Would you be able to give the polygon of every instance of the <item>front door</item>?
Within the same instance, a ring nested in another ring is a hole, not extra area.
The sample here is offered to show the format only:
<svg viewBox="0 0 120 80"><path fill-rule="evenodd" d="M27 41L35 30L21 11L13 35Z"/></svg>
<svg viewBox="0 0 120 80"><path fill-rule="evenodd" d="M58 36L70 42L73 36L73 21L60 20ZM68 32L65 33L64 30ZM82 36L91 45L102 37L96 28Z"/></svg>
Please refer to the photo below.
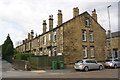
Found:
<svg viewBox="0 0 120 80"><path fill-rule="evenodd" d="M114 51L113 49L114 55L114 57L117 58L118 57L118 53L116 48Z"/></svg>

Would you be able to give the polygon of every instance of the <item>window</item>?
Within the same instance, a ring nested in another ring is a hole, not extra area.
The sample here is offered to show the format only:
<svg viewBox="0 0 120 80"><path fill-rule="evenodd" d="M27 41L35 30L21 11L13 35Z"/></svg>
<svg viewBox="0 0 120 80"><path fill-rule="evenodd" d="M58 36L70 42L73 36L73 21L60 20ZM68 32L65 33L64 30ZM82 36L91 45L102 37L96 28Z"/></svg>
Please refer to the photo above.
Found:
<svg viewBox="0 0 120 80"><path fill-rule="evenodd" d="M90 50L91 57L95 57L94 50L94 46L92 46L91 45Z"/></svg>
<svg viewBox="0 0 120 80"><path fill-rule="evenodd" d="M44 36L43 39L43 44L46 44L46 36Z"/></svg>
<svg viewBox="0 0 120 80"><path fill-rule="evenodd" d="M89 38L90 42L93 42L93 31L90 31L89 34Z"/></svg>
<svg viewBox="0 0 120 80"><path fill-rule="evenodd" d="M44 48L44 55L46 55L46 48Z"/></svg>
<svg viewBox="0 0 120 80"><path fill-rule="evenodd" d="M56 42L56 31L54 31L53 42Z"/></svg>
<svg viewBox="0 0 120 80"><path fill-rule="evenodd" d="M90 22L89 18L86 18L85 21L85 27L90 27Z"/></svg>
<svg viewBox="0 0 120 80"><path fill-rule="evenodd" d="M112 57L111 50L107 50L108 57Z"/></svg>
<svg viewBox="0 0 120 80"><path fill-rule="evenodd" d="M53 50L54 52L54 56L57 56L56 47L52 48L55 50Z"/></svg>
<svg viewBox="0 0 120 80"><path fill-rule="evenodd" d="M86 41L86 30L83 30L82 33L82 40L85 41Z"/></svg>
<svg viewBox="0 0 120 80"><path fill-rule="evenodd" d="M98 63L94 60L91 60L91 63Z"/></svg>
<svg viewBox="0 0 120 80"><path fill-rule="evenodd" d="M117 59L113 60L118 62L120 60Z"/></svg>
<svg viewBox="0 0 120 80"><path fill-rule="evenodd" d="M51 51L50 49L49 52L49 56L52 56Z"/></svg>
<svg viewBox="0 0 120 80"><path fill-rule="evenodd" d="M83 46L83 48L84 58L87 58L87 46Z"/></svg>
<svg viewBox="0 0 120 80"><path fill-rule="evenodd" d="M51 34L49 32L48 38L49 36L49 40L51 40Z"/></svg>
<svg viewBox="0 0 120 80"><path fill-rule="evenodd" d="M91 61L89 60L84 61L87 63L91 63Z"/></svg>
<svg viewBox="0 0 120 80"><path fill-rule="evenodd" d="M39 46L40 40L38 37L37 42L37 46Z"/></svg>
<svg viewBox="0 0 120 80"><path fill-rule="evenodd" d="M109 49L110 46L110 40L107 40L106 44Z"/></svg>
<svg viewBox="0 0 120 80"><path fill-rule="evenodd" d="M79 60L74 63L83 63L83 60Z"/></svg>

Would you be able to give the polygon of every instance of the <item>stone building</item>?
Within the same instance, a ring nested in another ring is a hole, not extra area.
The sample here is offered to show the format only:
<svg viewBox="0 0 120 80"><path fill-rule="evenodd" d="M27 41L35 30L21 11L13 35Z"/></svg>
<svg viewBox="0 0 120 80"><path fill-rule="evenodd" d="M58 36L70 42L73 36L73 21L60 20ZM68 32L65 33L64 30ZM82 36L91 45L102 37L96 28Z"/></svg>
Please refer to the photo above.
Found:
<svg viewBox="0 0 120 80"><path fill-rule="evenodd" d="M107 38L106 45L106 52L107 54L105 55L109 58L110 57L116 57L114 58L120 57L120 41L119 43L120 39L120 31L115 32L111 33L111 39L110 36L110 31L108 31L108 33L106 37Z"/></svg>
<svg viewBox="0 0 120 80"><path fill-rule="evenodd" d="M73 18L63 23L62 12L61 10L58 10L58 15L57 13L58 18L57 23L58 21L57 27L53 28L53 15L50 15L49 18L49 31L46 31L47 27L47 25L46 20L43 20L43 32L42 34L37 36L34 39L33 36L34 32L32 30L28 35L28 39L25 39L23 42L23 44L15 48L19 51L17 52L33 52L37 55L42 55L55 56L62 55L64 56L64 60L66 64L70 63L74 63L77 60L90 58L95 59L99 61L103 61L105 58L105 52L106 36L106 32L104 28L98 23L97 18L97 14L95 9L93 10L91 16L87 11L81 14L79 14L79 10L77 6L76 8L73 8ZM26 49L21 49L24 51L20 51L19 47ZM21 47L21 46L25 45L25 47Z"/></svg>

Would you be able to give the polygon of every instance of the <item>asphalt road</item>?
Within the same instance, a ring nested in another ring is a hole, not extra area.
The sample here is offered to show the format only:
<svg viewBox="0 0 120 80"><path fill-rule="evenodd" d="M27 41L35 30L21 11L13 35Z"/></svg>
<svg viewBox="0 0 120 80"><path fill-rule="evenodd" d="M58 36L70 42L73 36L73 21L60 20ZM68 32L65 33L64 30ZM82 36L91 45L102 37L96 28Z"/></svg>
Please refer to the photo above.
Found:
<svg viewBox="0 0 120 80"><path fill-rule="evenodd" d="M73 70L75 69L66 69L64 70L46 70L32 71L9 71L3 72L3 78L118 78L118 71L120 70L116 69L106 69L99 71L100 70L95 70L87 72L77 71L77 72Z"/></svg>
<svg viewBox="0 0 120 80"><path fill-rule="evenodd" d="M7 61L4 61L2 67L3 70L2 75L3 78L118 78L118 71L120 74L119 70L120 72L120 68L116 69L106 69L99 71L101 70L94 70L87 72L79 71L75 71L73 68L71 69L54 70L45 70L29 71L17 71L13 69L11 64L6 62Z"/></svg>

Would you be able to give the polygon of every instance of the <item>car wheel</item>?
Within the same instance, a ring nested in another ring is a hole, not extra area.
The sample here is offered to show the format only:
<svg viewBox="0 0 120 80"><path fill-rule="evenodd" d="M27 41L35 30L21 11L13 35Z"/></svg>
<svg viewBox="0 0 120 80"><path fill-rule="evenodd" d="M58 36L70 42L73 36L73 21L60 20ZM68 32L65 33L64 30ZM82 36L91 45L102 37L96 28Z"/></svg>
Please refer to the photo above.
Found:
<svg viewBox="0 0 120 80"><path fill-rule="evenodd" d="M84 68L85 73L86 72L90 69L86 66L85 68Z"/></svg>
<svg viewBox="0 0 120 80"><path fill-rule="evenodd" d="M116 63L114 66L114 69L118 68L117 67Z"/></svg>
<svg viewBox="0 0 120 80"><path fill-rule="evenodd" d="M99 66L99 70L103 70L103 66Z"/></svg>

